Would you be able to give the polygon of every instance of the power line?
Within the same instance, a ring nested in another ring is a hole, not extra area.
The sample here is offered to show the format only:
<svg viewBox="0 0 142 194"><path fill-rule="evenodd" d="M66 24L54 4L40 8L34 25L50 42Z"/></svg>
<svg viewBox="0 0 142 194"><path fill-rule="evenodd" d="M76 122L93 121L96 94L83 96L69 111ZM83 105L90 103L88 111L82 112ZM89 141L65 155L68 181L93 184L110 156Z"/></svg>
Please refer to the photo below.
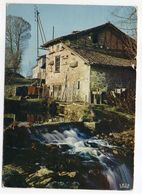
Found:
<svg viewBox="0 0 142 194"><path fill-rule="evenodd" d="M44 39L42 33L41 26L39 24L40 35L41 35L42 42L44 45Z"/></svg>
<svg viewBox="0 0 142 194"><path fill-rule="evenodd" d="M36 23L37 27L36 25L37 29L37 33L36 31L37 35L37 59L39 56L39 12L37 8L37 6L35 6L34 9L35 19Z"/></svg>
<svg viewBox="0 0 142 194"><path fill-rule="evenodd" d="M39 16L39 20L42 32L44 39L45 43L46 42L46 38L45 34L41 21L40 17Z"/></svg>
<svg viewBox="0 0 142 194"><path fill-rule="evenodd" d="M40 16L40 12L39 12L37 7L35 4L34 9L35 20L37 24L37 59L39 56L39 34L43 44L46 42L46 38L44 30L42 24Z"/></svg>

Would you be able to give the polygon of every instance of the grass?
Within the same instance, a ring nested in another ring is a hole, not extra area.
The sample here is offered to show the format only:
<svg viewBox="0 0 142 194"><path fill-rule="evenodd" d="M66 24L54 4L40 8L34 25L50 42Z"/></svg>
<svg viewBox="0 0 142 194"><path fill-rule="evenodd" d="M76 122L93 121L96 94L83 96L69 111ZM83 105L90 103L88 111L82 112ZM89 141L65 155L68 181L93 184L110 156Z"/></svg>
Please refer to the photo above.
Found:
<svg viewBox="0 0 142 194"><path fill-rule="evenodd" d="M5 94L5 98L15 98L16 87L25 85L29 85L33 83L33 80L28 79L20 77L12 77L9 81L7 77L6 76L5 81L5 89L4 87Z"/></svg>
<svg viewBox="0 0 142 194"><path fill-rule="evenodd" d="M7 113L9 114L4 114L4 118L9 118L13 119L15 116L15 114L9 113L11 114Z"/></svg>
<svg viewBox="0 0 142 194"><path fill-rule="evenodd" d="M108 105L93 105L92 108L95 115L96 129L96 131L100 132L100 131L104 133L113 132L120 132L125 130L134 129L134 123L135 119L134 115L129 114L127 113L121 112L117 110L117 107L112 107Z"/></svg>
<svg viewBox="0 0 142 194"><path fill-rule="evenodd" d="M16 84L21 85L30 84L34 81L33 80L19 77L13 77L13 79L12 77L9 81L7 77L6 79L6 85L18 85Z"/></svg>
<svg viewBox="0 0 142 194"><path fill-rule="evenodd" d="M8 98L14 97L15 93L16 87L15 85L5 85L4 92L5 90L5 97Z"/></svg>
<svg viewBox="0 0 142 194"><path fill-rule="evenodd" d="M108 111L109 112L118 114L119 116L123 116L127 118L128 119L135 119L135 115L133 114L132 114L125 112L118 111L118 107L114 107L113 105L113 107L108 105L103 105L105 104L101 105L95 105L94 108L100 110Z"/></svg>
<svg viewBox="0 0 142 194"><path fill-rule="evenodd" d="M30 98L32 99L27 99L27 101L33 103L31 102L35 103L33 102L40 102L38 103L42 102L41 103L45 101L45 99L41 98L32 98L34 99Z"/></svg>

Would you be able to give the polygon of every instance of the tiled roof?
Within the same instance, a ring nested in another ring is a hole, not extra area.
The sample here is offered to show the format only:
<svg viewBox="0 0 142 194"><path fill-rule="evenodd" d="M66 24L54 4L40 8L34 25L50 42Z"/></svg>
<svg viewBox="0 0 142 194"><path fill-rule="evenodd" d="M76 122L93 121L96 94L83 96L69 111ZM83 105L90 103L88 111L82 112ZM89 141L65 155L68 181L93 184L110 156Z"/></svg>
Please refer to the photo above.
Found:
<svg viewBox="0 0 142 194"><path fill-rule="evenodd" d="M103 65L120 66L125 66L123 67L134 66L132 65L136 66L136 60L132 59L133 60L121 58L113 56L106 54L93 50L89 50L85 48L72 48L72 50L73 50L89 62L89 64L99 64Z"/></svg>

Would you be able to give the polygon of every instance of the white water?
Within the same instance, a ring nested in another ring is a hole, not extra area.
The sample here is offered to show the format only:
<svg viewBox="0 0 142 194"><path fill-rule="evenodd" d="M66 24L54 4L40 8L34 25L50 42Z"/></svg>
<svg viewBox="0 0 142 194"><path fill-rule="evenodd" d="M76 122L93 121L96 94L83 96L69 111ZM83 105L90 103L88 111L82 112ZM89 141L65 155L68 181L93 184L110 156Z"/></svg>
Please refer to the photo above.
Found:
<svg viewBox="0 0 142 194"><path fill-rule="evenodd" d="M93 162L96 158L102 168L102 173L106 178L109 184L109 188L112 189L131 189L132 187L132 178L128 169L125 164L119 161L113 156L111 151L114 147L110 145L106 141L98 139L94 137L89 138L85 136L85 134L80 132L77 128L70 128L72 129L65 130L64 129L62 133L56 130L55 130L51 132L47 132L41 133L43 132L35 131L34 139L38 139L40 136L40 141L44 141L44 143L49 144L55 144L59 146L60 147L62 147L62 145L68 145L68 147L66 151L62 152L63 153L65 152L69 154L74 154L80 156L83 160L84 162L88 162L89 166L89 162ZM106 153L107 152L103 150L106 149L110 150L110 152ZM90 180L92 185L95 181Z"/></svg>

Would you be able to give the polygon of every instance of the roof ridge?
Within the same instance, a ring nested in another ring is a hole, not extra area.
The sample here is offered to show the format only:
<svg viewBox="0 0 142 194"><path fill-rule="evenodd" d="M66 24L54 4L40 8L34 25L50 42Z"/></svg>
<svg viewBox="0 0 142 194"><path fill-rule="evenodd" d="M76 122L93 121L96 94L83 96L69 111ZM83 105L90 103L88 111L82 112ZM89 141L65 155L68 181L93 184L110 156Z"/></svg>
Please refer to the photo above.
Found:
<svg viewBox="0 0 142 194"><path fill-rule="evenodd" d="M58 37L45 43L46 44L41 45L42 48L43 46L43 48L58 42L62 41L64 39L68 38L72 36L74 37L78 35L82 34L86 32L89 32L87 33L91 32L91 31L96 29L97 30L100 28L102 28L108 25L112 27L114 29L120 33L124 35L128 38L134 41L137 41L131 37L127 34L123 32L113 24L111 22L107 22L104 24L102 24L98 26L90 28L88 28L84 30L78 31L80 32L72 33Z"/></svg>

